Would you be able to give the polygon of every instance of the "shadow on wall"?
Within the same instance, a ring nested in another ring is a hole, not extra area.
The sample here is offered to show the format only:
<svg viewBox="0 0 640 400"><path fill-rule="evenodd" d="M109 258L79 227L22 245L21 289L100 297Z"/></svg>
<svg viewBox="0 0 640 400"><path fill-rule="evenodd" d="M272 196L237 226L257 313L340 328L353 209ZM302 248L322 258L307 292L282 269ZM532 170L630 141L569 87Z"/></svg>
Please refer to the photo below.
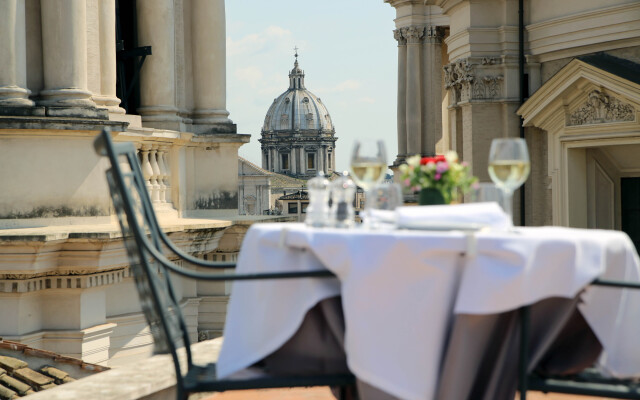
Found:
<svg viewBox="0 0 640 400"><path fill-rule="evenodd" d="M216 192L207 197L201 197L196 200L194 204L194 209L199 210L229 209L238 209L238 196L237 192L221 191L220 192Z"/></svg>

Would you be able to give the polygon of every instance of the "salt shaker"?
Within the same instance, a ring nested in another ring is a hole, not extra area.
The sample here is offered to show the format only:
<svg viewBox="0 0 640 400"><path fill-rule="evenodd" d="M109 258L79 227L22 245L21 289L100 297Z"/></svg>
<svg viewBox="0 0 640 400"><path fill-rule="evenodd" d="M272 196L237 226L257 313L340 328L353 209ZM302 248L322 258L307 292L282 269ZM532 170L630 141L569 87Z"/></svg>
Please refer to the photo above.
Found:
<svg viewBox="0 0 640 400"><path fill-rule="evenodd" d="M352 180L348 177L348 173L344 172L342 176L338 178L331 183L331 193L332 203L330 211L330 217L331 225L340 228L347 228L353 226L355 219L355 214L353 204L356 190L356 186Z"/></svg>
<svg viewBox="0 0 640 400"><path fill-rule="evenodd" d="M328 185L329 187L329 181L325 178L323 173L319 171L318 175L307 182L307 186L309 195L309 205L306 210L306 216L305 221L306 225L314 227L321 227L326 226L328 222L329 210L328 200L329 196Z"/></svg>

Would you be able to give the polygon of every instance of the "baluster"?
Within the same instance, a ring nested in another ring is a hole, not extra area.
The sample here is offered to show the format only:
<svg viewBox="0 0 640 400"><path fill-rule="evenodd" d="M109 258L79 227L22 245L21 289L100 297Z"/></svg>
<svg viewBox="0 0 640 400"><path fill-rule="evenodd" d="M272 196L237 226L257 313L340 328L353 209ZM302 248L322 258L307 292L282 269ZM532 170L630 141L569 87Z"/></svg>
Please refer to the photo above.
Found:
<svg viewBox="0 0 640 400"><path fill-rule="evenodd" d="M152 197L153 193L154 184L152 180L152 177L154 173L151 165L149 159L149 151L151 148L151 146L147 144L143 144L141 148L142 157L141 166L143 176L145 180L145 185L151 197Z"/></svg>
<svg viewBox="0 0 640 400"><path fill-rule="evenodd" d="M159 173L158 180L161 186L160 190L159 199L160 203L166 203L166 183L165 185L167 173L163 155L164 153L164 146L160 145L159 144L157 152L157 161L159 169Z"/></svg>
<svg viewBox="0 0 640 400"><path fill-rule="evenodd" d="M165 196L164 198L167 203L171 203L171 181L170 183L171 173L169 161L169 154L170 146L166 145L159 146L160 151L164 174L163 178L163 182L165 186Z"/></svg>
<svg viewBox="0 0 640 400"><path fill-rule="evenodd" d="M149 158L153 173L151 177L151 182L153 186L152 197L152 203L160 203L160 196L161 188L164 186L161 182L160 175L161 175L157 160L157 145L152 145Z"/></svg>

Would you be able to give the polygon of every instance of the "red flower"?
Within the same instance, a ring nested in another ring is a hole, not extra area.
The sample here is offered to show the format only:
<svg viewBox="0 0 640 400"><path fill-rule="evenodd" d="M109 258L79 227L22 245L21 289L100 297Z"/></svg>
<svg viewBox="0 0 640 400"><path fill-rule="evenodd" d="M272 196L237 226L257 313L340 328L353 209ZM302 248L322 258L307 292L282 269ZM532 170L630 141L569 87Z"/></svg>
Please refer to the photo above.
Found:
<svg viewBox="0 0 640 400"><path fill-rule="evenodd" d="M421 158L420 163L420 165L425 165L431 162L434 163L442 162L446 161L445 156L443 155L438 155L434 157L425 157Z"/></svg>

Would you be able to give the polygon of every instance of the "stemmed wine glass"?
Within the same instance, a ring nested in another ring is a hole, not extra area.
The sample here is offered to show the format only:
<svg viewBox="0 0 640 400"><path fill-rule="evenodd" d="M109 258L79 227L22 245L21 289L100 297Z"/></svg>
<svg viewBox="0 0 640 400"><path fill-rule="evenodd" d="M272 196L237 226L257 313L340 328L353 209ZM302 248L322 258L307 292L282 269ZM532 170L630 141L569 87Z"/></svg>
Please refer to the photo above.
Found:
<svg viewBox="0 0 640 400"><path fill-rule="evenodd" d="M527 145L525 140L520 138L503 138L499 139L493 139L490 150L488 171L492 181L504 192L504 210L509 216L512 223L513 217L512 202L513 192L517 189L525 182L529 175L530 171L530 163Z"/></svg>
<svg viewBox="0 0 640 400"><path fill-rule="evenodd" d="M365 201L370 204L370 196L373 195L372 189L383 180L387 167L387 162L385 146L383 141L379 140L357 140L354 144L352 152L350 165L351 175L356 184L365 190ZM364 226L370 226L370 208L365 204L364 217Z"/></svg>

